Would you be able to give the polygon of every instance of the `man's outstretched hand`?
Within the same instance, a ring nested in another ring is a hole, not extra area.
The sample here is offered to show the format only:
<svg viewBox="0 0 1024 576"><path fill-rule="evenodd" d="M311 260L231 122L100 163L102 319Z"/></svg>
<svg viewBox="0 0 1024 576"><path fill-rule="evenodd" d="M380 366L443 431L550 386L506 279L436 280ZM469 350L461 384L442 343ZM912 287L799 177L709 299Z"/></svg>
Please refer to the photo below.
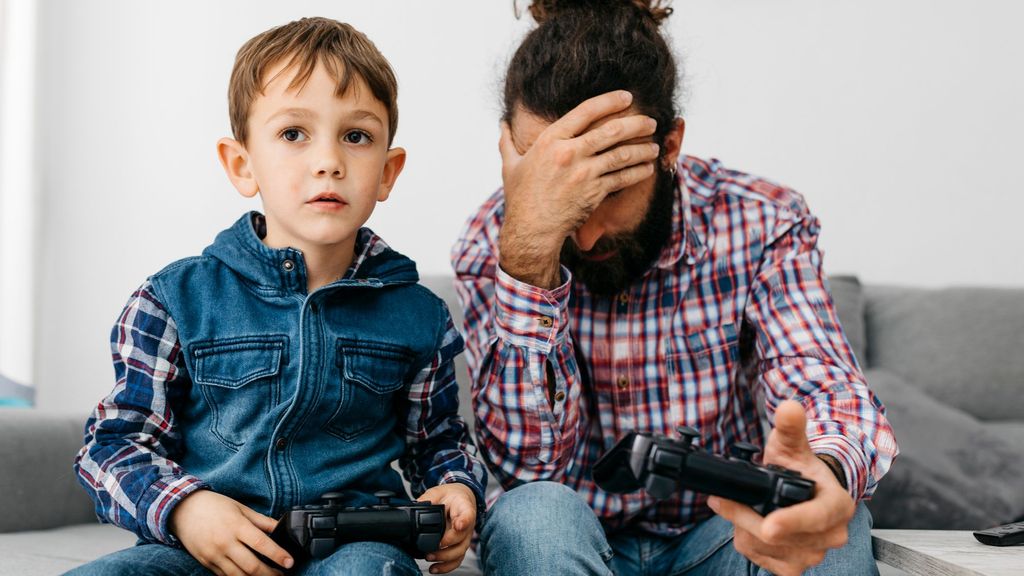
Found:
<svg viewBox="0 0 1024 576"><path fill-rule="evenodd" d="M848 537L847 527L855 512L855 503L827 465L812 452L806 436L806 417L802 406L797 401L785 401L778 406L775 415L775 426L769 435L764 454L764 462L779 465L799 472L816 483L816 492L811 500L776 510L763 517L746 505L713 496L707 502L714 511L732 523L735 528L734 547L743 555L759 566L779 576L799 575L806 569L820 563L828 549L845 546Z"/></svg>

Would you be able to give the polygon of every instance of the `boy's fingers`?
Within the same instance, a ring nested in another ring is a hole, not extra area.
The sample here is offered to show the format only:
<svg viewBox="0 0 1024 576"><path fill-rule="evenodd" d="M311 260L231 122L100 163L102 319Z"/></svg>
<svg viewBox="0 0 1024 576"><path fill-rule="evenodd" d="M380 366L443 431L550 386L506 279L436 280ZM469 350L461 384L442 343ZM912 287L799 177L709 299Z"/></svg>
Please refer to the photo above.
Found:
<svg viewBox="0 0 1024 576"><path fill-rule="evenodd" d="M248 526L240 531L239 538L244 545L248 547L245 551L252 555L252 550L260 554L270 561L284 568L290 568L294 562L290 555L280 546L266 533L261 531L255 526Z"/></svg>
<svg viewBox="0 0 1024 576"><path fill-rule="evenodd" d="M245 506L240 506L240 509L243 515L259 529L265 532L272 532L276 526L277 521L269 517L259 513Z"/></svg>
<svg viewBox="0 0 1024 576"><path fill-rule="evenodd" d="M548 127L558 138L569 139L583 133L591 125L599 119L623 110L630 106L632 102L632 94L624 90L617 90L590 98L578 105Z"/></svg>
<svg viewBox="0 0 1024 576"><path fill-rule="evenodd" d="M462 562L462 558L439 564L432 565L430 568L430 573L435 574L442 574L447 573L452 571L460 566Z"/></svg>

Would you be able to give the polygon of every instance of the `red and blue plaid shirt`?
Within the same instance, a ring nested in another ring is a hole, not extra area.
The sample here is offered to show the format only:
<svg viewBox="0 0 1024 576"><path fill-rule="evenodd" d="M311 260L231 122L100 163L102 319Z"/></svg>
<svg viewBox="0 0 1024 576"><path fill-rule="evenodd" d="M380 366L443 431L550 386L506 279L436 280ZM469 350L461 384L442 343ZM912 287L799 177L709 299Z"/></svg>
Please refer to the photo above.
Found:
<svg viewBox="0 0 1024 576"><path fill-rule="evenodd" d="M687 491L658 503L641 491L620 495L603 492L591 480L591 465L620 437L632 429L676 436L675 427L688 424L701 432L700 445L722 455L738 440L764 446L763 413L770 423L779 401L792 398L802 402L809 418L807 433L814 452L833 456L842 466L853 498L869 497L899 451L881 403L870 391L839 324L823 274L817 242L819 224L799 194L787 188L723 167L719 162L686 157L679 162L671 237L650 270L616 297L595 297L563 267L563 285L549 291L517 281L499 268L498 240L504 214L503 191L496 192L470 221L452 251L458 294L465 313L464 330L479 444L494 473L506 489L522 482L554 479L579 491L609 528L629 526L664 535L681 533L712 514L703 495ZM549 395L546 372L554 373L553 393Z"/></svg>

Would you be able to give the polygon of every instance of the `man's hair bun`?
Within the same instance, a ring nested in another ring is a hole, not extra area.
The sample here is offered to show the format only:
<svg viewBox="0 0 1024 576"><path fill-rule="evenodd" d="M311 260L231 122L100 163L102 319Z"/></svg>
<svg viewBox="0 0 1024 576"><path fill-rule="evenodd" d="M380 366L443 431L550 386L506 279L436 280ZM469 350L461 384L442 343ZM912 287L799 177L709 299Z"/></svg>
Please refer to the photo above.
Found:
<svg viewBox="0 0 1024 576"><path fill-rule="evenodd" d="M647 16L656 24L659 24L674 12L672 8L668 6L671 0L534 0L529 7L530 14L537 23L541 24L563 12L579 10L589 10L598 12L604 9L630 6Z"/></svg>

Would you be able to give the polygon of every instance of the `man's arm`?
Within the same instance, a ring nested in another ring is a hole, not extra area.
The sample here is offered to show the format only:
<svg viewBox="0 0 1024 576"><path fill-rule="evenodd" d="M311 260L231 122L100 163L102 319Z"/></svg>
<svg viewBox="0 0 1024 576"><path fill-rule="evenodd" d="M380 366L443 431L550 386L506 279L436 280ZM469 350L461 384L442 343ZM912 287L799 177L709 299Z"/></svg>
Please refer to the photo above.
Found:
<svg viewBox="0 0 1024 576"><path fill-rule="evenodd" d="M578 419L579 376L567 326L568 282L549 291L519 281L500 270L494 251L501 218L501 194L492 197L479 216L473 219L455 247L452 255L456 276L456 288L465 316L464 326L478 439L485 457L505 488L535 480L558 480L570 464L576 441Z"/></svg>
<svg viewBox="0 0 1024 576"><path fill-rule="evenodd" d="M817 454L830 456L840 465L851 497L856 500L870 495L898 452L893 433L879 401L868 388L841 328L823 277L820 252L817 247L819 224L801 200L794 199L792 217L780 218L766 245L765 253L746 308L747 317L756 327L760 380L766 388L769 416L783 399L799 400L808 415L807 436L812 450Z"/></svg>
<svg viewBox="0 0 1024 576"><path fill-rule="evenodd" d="M181 500L196 490L207 487L199 479L186 473L174 460L181 451L182 438L175 428L173 409L186 396L190 383L174 321L154 295L150 283L146 282L132 296L112 329L111 342L116 381L115 389L98 404L85 426L84 446L77 455L74 466L79 480L95 503L98 517L135 533L142 539L176 545L178 540L168 531L167 523L172 511Z"/></svg>

